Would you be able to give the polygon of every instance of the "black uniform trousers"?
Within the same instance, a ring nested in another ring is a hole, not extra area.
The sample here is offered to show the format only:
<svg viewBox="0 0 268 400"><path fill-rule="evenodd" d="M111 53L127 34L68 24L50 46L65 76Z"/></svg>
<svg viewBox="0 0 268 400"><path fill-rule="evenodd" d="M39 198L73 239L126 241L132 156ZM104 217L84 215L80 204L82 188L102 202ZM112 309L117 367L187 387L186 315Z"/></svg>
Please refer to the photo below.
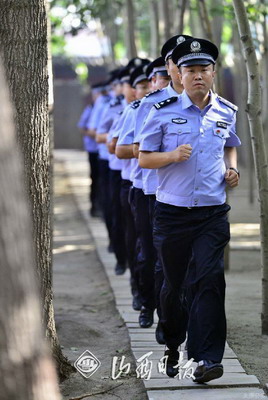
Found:
<svg viewBox="0 0 268 400"><path fill-rule="evenodd" d="M121 265L126 265L126 248L124 230L123 214L123 210L121 204L120 194L122 181L121 174L120 170L110 170L110 193L111 205L112 223L112 227L111 231L112 235L112 242L114 253L118 263Z"/></svg>
<svg viewBox="0 0 268 400"><path fill-rule="evenodd" d="M100 196L101 194L101 202L104 220L107 229L110 242L112 243L112 215L111 211L110 188L110 171L109 164L108 160L100 159L99 160L99 175L101 191Z"/></svg>
<svg viewBox="0 0 268 400"><path fill-rule="evenodd" d="M135 273L137 279L139 291L141 298L141 302L143 307L154 310L155 308L154 274L156 259L156 251L153 242L152 229L149 210L149 201L148 196L145 195L142 189L133 187L132 192L133 196L132 201L132 209L134 217L137 236L140 245L137 254L137 263Z"/></svg>
<svg viewBox="0 0 268 400"><path fill-rule="evenodd" d="M175 350L185 339L188 325L188 359L193 358L197 362L204 359L216 362L221 362L223 356L226 338L226 321L224 305L225 293L224 264L223 265L224 249L230 238L229 227L227 216L230 206L226 204L215 206L189 208L185 207L178 207L162 203L156 201L154 224L154 242L163 267L164 281L161 291L161 321L167 346L170 349ZM188 284L195 286L195 294L191 305L188 324L182 301L182 289L192 255L194 253L195 263L195 273L191 273L188 277Z"/></svg>
<svg viewBox="0 0 268 400"><path fill-rule="evenodd" d="M154 271L154 281L155 303L157 314L160 321L161 317L160 296L161 290L164 280L163 268L160 261L158 257L156 257L156 259ZM156 200L156 196L154 195L147 195L149 206L149 214L151 229L152 232L153 230L153 223L155 208Z"/></svg>
<svg viewBox="0 0 268 400"><path fill-rule="evenodd" d="M98 152L88 152L88 159L90 167L90 179L91 177L90 192L89 199L91 203L91 207L94 209L100 209L101 207L100 202L99 173L99 165Z"/></svg>
<svg viewBox="0 0 268 400"><path fill-rule="evenodd" d="M130 193L130 189L132 186L132 182L128 180L122 179L121 184L120 199L123 212L124 235L125 239L126 252L126 256L128 264L130 270L131 278L130 282L131 286L132 294L137 294L138 290L137 283L135 275L135 269L137 258L136 256L137 240L135 225L133 216L129 200Z"/></svg>

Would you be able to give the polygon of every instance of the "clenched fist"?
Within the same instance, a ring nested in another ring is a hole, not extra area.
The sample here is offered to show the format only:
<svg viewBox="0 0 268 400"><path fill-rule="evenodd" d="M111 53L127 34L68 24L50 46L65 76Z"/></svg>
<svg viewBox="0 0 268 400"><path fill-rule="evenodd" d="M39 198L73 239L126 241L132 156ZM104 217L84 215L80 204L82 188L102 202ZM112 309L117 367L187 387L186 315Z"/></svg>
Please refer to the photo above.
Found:
<svg viewBox="0 0 268 400"><path fill-rule="evenodd" d="M225 175L225 180L228 185L232 188L238 186L239 182L239 177L238 173L231 169L227 169Z"/></svg>
<svg viewBox="0 0 268 400"><path fill-rule="evenodd" d="M189 144L185 144L178 146L172 153L173 162L182 162L187 160L190 158L192 151L192 146Z"/></svg>

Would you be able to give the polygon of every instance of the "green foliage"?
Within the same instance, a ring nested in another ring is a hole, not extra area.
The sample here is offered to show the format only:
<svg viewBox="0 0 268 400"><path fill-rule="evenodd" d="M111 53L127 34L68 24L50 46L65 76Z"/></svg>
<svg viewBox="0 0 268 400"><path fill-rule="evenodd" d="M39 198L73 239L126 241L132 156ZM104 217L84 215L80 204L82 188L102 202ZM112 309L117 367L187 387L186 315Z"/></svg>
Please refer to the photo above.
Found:
<svg viewBox="0 0 268 400"><path fill-rule="evenodd" d="M86 64L82 62L79 62L75 67L75 72L76 72L78 77L82 84L87 82L88 74L88 68Z"/></svg>

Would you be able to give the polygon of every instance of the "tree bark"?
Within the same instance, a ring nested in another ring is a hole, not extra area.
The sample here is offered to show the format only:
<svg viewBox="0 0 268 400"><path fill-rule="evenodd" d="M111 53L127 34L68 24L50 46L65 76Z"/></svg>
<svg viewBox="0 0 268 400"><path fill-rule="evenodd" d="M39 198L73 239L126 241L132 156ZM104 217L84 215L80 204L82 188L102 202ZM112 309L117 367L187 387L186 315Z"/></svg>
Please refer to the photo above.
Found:
<svg viewBox="0 0 268 400"><path fill-rule="evenodd" d="M264 11L263 14L262 30L263 32L263 41L262 46L263 44L262 63L262 83L263 103L263 126L267 128L268 124L268 36L267 21L267 17L268 11ZM267 0L262 0L260 1L263 6L263 10L268 10L268 4ZM268 146L268 138L266 138L266 146Z"/></svg>
<svg viewBox="0 0 268 400"><path fill-rule="evenodd" d="M180 10L179 18L178 33L179 34L183 34L184 26L184 19L185 13L187 6L188 0L179 0L179 2L178 6Z"/></svg>
<svg viewBox="0 0 268 400"><path fill-rule="evenodd" d="M262 334L268 334L268 176L267 155L265 145L262 123L261 112L262 108L261 101L261 94L260 75L258 69L258 63L247 16L245 7L242 0L233 0L233 4L238 25L239 32L247 69L248 85L248 99L247 110L250 128L250 133L253 146L253 153L258 185L260 208L260 224L261 246L262 288Z"/></svg>
<svg viewBox="0 0 268 400"><path fill-rule="evenodd" d="M56 372L48 351L41 322L41 316L40 301L37 289L38 285L34 261L35 257L32 246L32 228L30 222L30 216L25 192L22 160L16 141L8 92L5 82L1 62L0 67L0 135L1 139L0 154L0 202L1 210L0 239L1 266L0 271L0 386L0 400L47 400L49 392L49 400L60 400Z"/></svg>
<svg viewBox="0 0 268 400"><path fill-rule="evenodd" d="M171 26L169 10L169 0L162 0L162 7L164 26L164 41L166 41L170 38L171 34L171 29L170 31Z"/></svg>
<svg viewBox="0 0 268 400"><path fill-rule="evenodd" d="M52 228L51 221L50 155L49 136L48 97L48 64L46 0L21 0L17 2L10 0L2 0L0 10L1 24L0 31L4 64L7 72L7 78L15 110L15 122L19 145L22 151L25 176L25 184L27 189L29 205L32 213L34 246L36 265L36 270L41 286L42 319L46 330L46 336L50 342L53 354L56 360L60 378L62 379L70 373L73 369L62 354L56 333L52 297L52 268L51 264L52 254L51 232Z"/></svg>
<svg viewBox="0 0 268 400"><path fill-rule="evenodd" d="M129 59L130 59L137 56L137 52L135 40L135 14L133 0L126 0L126 14L125 29L126 33L127 49L127 54Z"/></svg>
<svg viewBox="0 0 268 400"><path fill-rule="evenodd" d="M157 0L150 0L149 4L150 8L150 17L151 15L150 22L150 31L151 47L150 45L151 53L151 57L155 59L156 58L158 57L160 48L160 44L159 25L159 18Z"/></svg>

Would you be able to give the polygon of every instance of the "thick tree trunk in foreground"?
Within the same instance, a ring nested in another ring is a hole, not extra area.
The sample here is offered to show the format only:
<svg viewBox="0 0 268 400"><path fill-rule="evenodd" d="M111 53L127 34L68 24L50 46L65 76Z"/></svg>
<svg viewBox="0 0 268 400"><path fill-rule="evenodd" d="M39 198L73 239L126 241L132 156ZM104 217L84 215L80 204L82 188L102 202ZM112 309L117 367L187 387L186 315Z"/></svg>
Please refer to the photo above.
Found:
<svg viewBox="0 0 268 400"><path fill-rule="evenodd" d="M247 110L250 128L250 133L253 146L253 152L259 191L260 211L261 256L262 276L262 296L263 301L262 310L262 334L268 334L268 175L267 156L264 139L261 114L262 107L261 104L261 92L260 77L258 69L258 64L245 7L242 0L233 0L233 3L239 30L240 38L244 52L246 64L248 80L248 99Z"/></svg>
<svg viewBox="0 0 268 400"><path fill-rule="evenodd" d="M10 0L1 0L0 15L1 22L0 31L3 60L7 74L7 78L14 106L16 131L18 136L18 141L23 154L23 160L29 204L32 212L34 247L37 273L41 284L41 299L43 314L43 321L53 354L57 362L60 378L67 376L71 367L63 356L58 341L55 328L54 315L52 299L51 254L52 250L51 237L50 184L50 159L48 105L48 80L47 27L46 0L21 0L17 2Z"/></svg>
<svg viewBox="0 0 268 400"><path fill-rule="evenodd" d="M12 120L12 113L7 88L4 82L2 65L0 65L0 135L1 139L0 154L0 216L1 220L0 229L0 251L1 257L0 282L0 400L60 400L55 369L48 351L41 322L41 312L37 279L35 268L30 219L25 192L22 162L16 142Z"/></svg>

